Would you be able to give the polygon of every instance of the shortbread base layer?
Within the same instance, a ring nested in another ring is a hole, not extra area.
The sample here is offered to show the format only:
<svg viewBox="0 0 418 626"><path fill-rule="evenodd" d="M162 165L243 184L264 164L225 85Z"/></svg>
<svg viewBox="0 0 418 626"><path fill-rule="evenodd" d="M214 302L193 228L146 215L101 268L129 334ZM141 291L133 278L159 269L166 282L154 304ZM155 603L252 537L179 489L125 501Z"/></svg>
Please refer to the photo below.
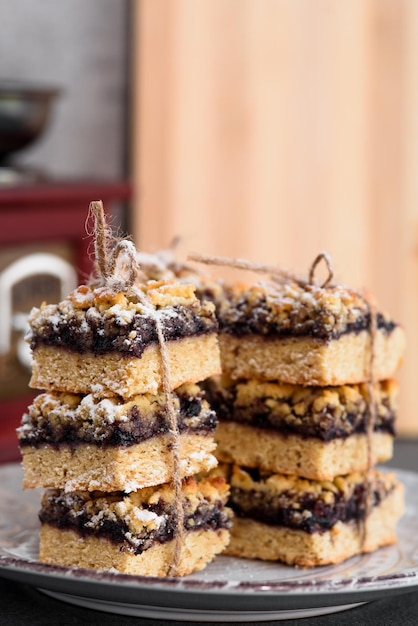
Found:
<svg viewBox="0 0 418 626"><path fill-rule="evenodd" d="M309 533L284 527L272 526L247 518L235 517L231 533L231 541L224 553L231 556L280 562L305 568L338 563L358 554L371 552L381 547L396 543L396 525L404 510L403 487L398 483L395 489L369 515L364 528L363 524L354 521L348 523L338 522L330 531Z"/></svg>
<svg viewBox="0 0 418 626"><path fill-rule="evenodd" d="M112 568L122 573L135 575L164 577L169 575L174 556L175 541L171 541L167 543L156 543L149 549L138 555L131 554L127 551L121 551L120 546L107 540L94 537L82 537L72 530L61 530L43 523L40 533L40 553L39 558L42 562L67 566L100 570L108 570ZM230 531L223 529L216 530L200 530L185 533L181 553L180 561L176 575L183 576L202 569L219 553L223 551L229 540Z"/></svg>
<svg viewBox="0 0 418 626"><path fill-rule="evenodd" d="M68 491L80 490L85 491L135 491L144 487L170 482L173 478L173 463L172 438L168 434L155 437L135 445L124 448L120 447L100 447L87 444L80 444L73 448L68 446L56 447L48 445L38 448L27 446L21 447L24 473L23 488L51 487L64 489ZM180 444L180 472L182 478L204 471L208 471L216 466L217 460L212 454L215 448L213 436L190 434L181 434L179 438Z"/></svg>
<svg viewBox="0 0 418 626"><path fill-rule="evenodd" d="M153 344L147 347L140 358L133 358L117 353L107 353L96 356L91 353L77 353L62 348L40 345L33 352L33 369L30 383L31 387L48 391L59 391L83 394L92 393L97 396L105 397L119 395L126 399L137 394L150 393L157 393L163 386L162 360L159 345ZM186 338L166 342L166 346L170 373L170 387L174 389L185 383L195 383L220 372L219 346L216 333Z"/></svg>
<svg viewBox="0 0 418 626"><path fill-rule="evenodd" d="M329 341L306 337L297 337L275 338L256 335L235 336L227 333L221 333L219 338L223 371L235 379L242 378L257 378L261 380L278 380L284 383L307 385L336 385L365 382L369 380L371 341L369 332L363 331L357 333L348 333ZM389 333L378 331L374 341L374 355L373 364L375 381L391 378L401 362L405 341L403 328L397 327Z"/></svg>
<svg viewBox="0 0 418 626"><path fill-rule="evenodd" d="M277 473L290 474L316 480L332 480L335 476L364 471L368 468L368 443L366 434L358 434L343 438L334 439L327 442L312 438L305 438L294 434L283 435L271 429L264 429L234 422L219 422L215 434L215 440L217 444L216 455L220 461ZM389 460L393 453L393 438L390 434L375 432L371 439L372 465Z"/></svg>

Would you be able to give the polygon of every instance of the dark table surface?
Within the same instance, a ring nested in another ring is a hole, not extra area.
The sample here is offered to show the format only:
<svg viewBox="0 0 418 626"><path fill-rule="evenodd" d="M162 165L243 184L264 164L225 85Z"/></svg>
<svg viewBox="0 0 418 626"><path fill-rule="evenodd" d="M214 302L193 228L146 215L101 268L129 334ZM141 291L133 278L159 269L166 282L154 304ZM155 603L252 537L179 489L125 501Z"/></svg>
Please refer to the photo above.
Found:
<svg viewBox="0 0 418 626"><path fill-rule="evenodd" d="M148 619L106 613L77 607L48 597L28 585L11 581L0 577L0 626L72 626L78 625L101 626L113 625L124 626L132 625L155 626L174 626L185 622ZM339 613L302 619L261 622L257 623L296 626L300 624L307 626L350 626L418 626L418 591L391 597L388 597ZM401 440L396 441L394 459L386 465L418 472L418 440ZM188 622L188 624L195 624L199 622ZM256 622L247 622L248 625Z"/></svg>

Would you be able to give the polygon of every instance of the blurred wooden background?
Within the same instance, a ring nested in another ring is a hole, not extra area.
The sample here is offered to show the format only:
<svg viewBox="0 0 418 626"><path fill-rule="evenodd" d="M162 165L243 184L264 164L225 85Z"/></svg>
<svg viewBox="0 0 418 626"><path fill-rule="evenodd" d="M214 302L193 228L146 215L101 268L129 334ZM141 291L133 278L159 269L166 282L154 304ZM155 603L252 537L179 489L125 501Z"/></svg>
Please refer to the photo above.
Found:
<svg viewBox="0 0 418 626"><path fill-rule="evenodd" d="M332 256L339 281L357 288L366 286L375 292L382 306L407 327L408 350L401 374L401 434L418 433L418 396L415 392L418 366L418 0L136 0L134 15L135 43L133 70L134 127L133 131L134 229L137 243L146 250L166 247L175 234L183 237L185 250L244 257L262 262L274 262L303 274L319 251L326 250Z"/></svg>

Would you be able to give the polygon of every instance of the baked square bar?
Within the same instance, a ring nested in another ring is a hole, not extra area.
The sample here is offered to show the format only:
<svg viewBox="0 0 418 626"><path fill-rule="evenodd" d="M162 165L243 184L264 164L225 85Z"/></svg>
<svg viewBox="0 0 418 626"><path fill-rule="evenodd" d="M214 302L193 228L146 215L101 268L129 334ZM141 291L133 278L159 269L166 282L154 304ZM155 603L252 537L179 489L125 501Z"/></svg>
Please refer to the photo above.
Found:
<svg viewBox="0 0 418 626"><path fill-rule="evenodd" d="M215 437L217 444L216 455L219 460L244 466L320 480L331 479L335 476L367 469L369 461L367 427L369 418L368 389L366 384L345 385L332 387L310 387L252 380L239 382L216 377L205 382L208 392L208 398L219 419ZM372 464L386 461L392 457L398 383L393 379L375 384L376 415L373 434L371 440Z"/></svg>
<svg viewBox="0 0 418 626"><path fill-rule="evenodd" d="M40 389L86 394L91 392L102 397L117 395L127 398L140 393L157 393L163 386L162 362L157 332L157 318L161 326L166 346L173 389L187 382L193 383L220 372L220 363L216 321L213 303L207 302L201 303L196 296L194 287L170 281L150 281L137 288L139 296L115 293L105 287L81 286L59 304L42 306L32 310L29 318L30 330L28 337L33 355L33 368L30 386Z"/></svg>
<svg viewBox="0 0 418 626"><path fill-rule="evenodd" d="M84 396L53 392L38 395L22 419L22 426L17 430L23 461L24 475L23 488L55 487L67 490L133 491L144 487L168 482L173 479L173 462L172 441L167 418L167 401L164 393L139 395L125 401L120 398L99 399L90 394ZM212 469L218 463L212 453L215 447L213 436L217 422L215 413L210 408L200 388L194 384L185 384L171 394L179 431L179 456L181 477Z"/></svg>
<svg viewBox="0 0 418 626"><path fill-rule="evenodd" d="M223 300L217 302L222 366L223 371L234 378L255 378L304 385L335 385L365 382L370 378L371 347L372 343L370 330L371 317L368 303L361 295L342 286L322 287L311 285L300 286L296 284L260 283L250 287L240 286L225 291ZM404 330L384 314L377 312L373 354L374 377L377 381L391 378L401 362L405 341Z"/></svg>
<svg viewBox="0 0 418 626"><path fill-rule="evenodd" d="M234 556L284 562L291 565L306 567L338 563L363 552L367 553L396 542L396 524L404 511L404 497L402 484L398 482L394 474L373 471L371 478L371 507L366 517L366 488L364 475L356 473L328 481L312 481L277 474L262 475L256 471L235 467L230 477L231 495L229 503L235 514L230 543L225 553Z"/></svg>
<svg viewBox="0 0 418 626"><path fill-rule="evenodd" d="M174 502L174 492L171 486L164 485L145 489L129 494L119 493L110 494L81 492L66 493L56 489L47 490L42 499L40 542L40 561L68 566L101 570L115 569L122 573L149 576L167 576L173 563L177 525ZM228 488L222 477L216 477L198 482L193 478L187 478L183 483L184 519L184 535L177 575L185 575L202 568L225 548L229 540L229 529L231 525L231 511L224 506L228 493Z"/></svg>

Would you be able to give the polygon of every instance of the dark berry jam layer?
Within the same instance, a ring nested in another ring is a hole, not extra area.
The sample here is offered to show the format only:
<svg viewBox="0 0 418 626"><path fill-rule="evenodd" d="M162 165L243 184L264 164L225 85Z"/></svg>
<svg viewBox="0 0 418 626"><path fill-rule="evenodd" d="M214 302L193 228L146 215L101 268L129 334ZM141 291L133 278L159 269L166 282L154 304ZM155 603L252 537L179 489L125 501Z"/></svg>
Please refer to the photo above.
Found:
<svg viewBox="0 0 418 626"><path fill-rule="evenodd" d="M366 485L358 484L354 489L350 497L346 498L341 494L337 494L329 501L320 498L317 494L308 492L298 496L291 492L283 492L276 495L252 489L247 491L234 487L231 490L229 505L237 516L250 518L269 525L281 526L310 533L323 532L330 530L337 522L363 521L365 517L366 511ZM371 507L377 506L389 493L383 486L378 483L371 490Z"/></svg>
<svg viewBox="0 0 418 626"><path fill-rule="evenodd" d="M81 322L79 316L62 316L58 313L50 318L45 318L40 332L30 334L30 344L32 349L36 349L40 345L64 348L72 352L85 353L91 353L98 355L115 352L128 356L140 357L148 345L158 342L156 323L152 317L136 314L127 322L116 316L85 315ZM173 306L160 317L164 339L168 341L181 339L187 337L204 335L217 331L217 322L214 315L209 314L207 310L203 316L190 307Z"/></svg>
<svg viewBox="0 0 418 626"><path fill-rule="evenodd" d="M289 410L285 415L273 410L266 402L266 398L257 397L252 404L244 406L236 406L233 392L219 393L208 386L207 397L220 422L228 421L251 426L277 432L283 435L298 435L305 438L316 438L326 442L338 438L345 438L355 434L366 434L370 411L367 405L355 412L338 411L335 405L325 405L318 414L310 410L302 415L297 413L287 400ZM373 431L395 436L395 424L396 418L395 411L390 407L388 398L384 398L377 412Z"/></svg>
<svg viewBox="0 0 418 626"><path fill-rule="evenodd" d="M114 515L97 515L93 517L88 512L82 497L75 493L66 495L58 490L50 490L48 497L43 499L43 505L39 515L40 522L64 530L73 530L81 536L87 538L92 536L105 539L125 550L135 554L141 554L155 544L169 542L175 537L177 528L176 517L172 506L160 501L155 505L148 505L143 507L147 512L157 514L160 523L153 529L144 527L140 533L133 533L126 522ZM231 525L231 519L222 502L209 503L204 500L190 513L185 515L184 522L184 531L229 529Z"/></svg>
<svg viewBox="0 0 418 626"><path fill-rule="evenodd" d="M302 321L298 318L293 320L290 313L283 322L277 321L272 315L266 299L261 299L256 306L248 306L247 300L243 299L234 303L234 307L222 309L219 313L219 331L241 337L254 334L272 338L309 337L316 339L328 341L349 333L357 334L366 330L370 330L371 320L370 312L361 313L354 321L346 323L343 328L337 323L329 325L329 311L317 311L311 317L307 316ZM388 334L392 332L396 326L394 322L385 318L382 314L378 313L376 317L377 329Z"/></svg>
<svg viewBox="0 0 418 626"><path fill-rule="evenodd" d="M29 446L36 447L41 447L47 444L59 448L63 446L74 448L81 444L87 444L99 447L128 447L140 443L153 437L163 435L169 432L168 422L164 406L144 417L135 405L127 412L126 419L104 422L99 425L93 424L93 420L89 423L65 419L54 423L47 419L41 421L33 419L27 414L23 415L22 425L19 435L19 443L21 447ZM207 404L200 396L191 397L187 394L183 395L178 393L179 404L178 419L179 432L203 435L212 435L217 425L217 420L215 412L207 408Z"/></svg>

